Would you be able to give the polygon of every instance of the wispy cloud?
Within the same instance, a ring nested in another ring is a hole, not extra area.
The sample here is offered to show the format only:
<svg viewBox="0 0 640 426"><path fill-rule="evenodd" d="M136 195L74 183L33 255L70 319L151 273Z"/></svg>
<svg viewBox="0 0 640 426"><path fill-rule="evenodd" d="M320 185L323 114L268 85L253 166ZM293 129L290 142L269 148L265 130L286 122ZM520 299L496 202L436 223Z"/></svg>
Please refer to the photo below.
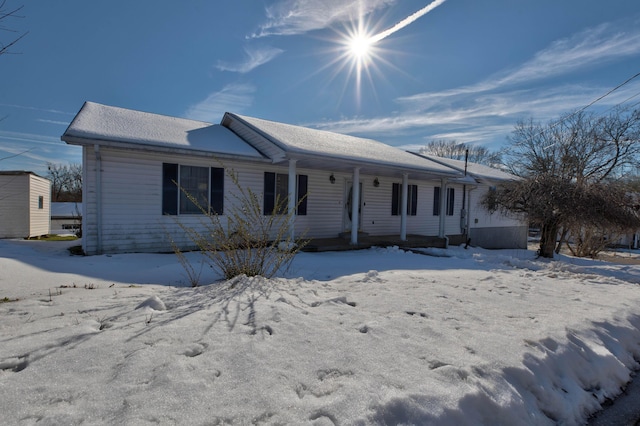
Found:
<svg viewBox="0 0 640 426"><path fill-rule="evenodd" d="M281 49L270 47L264 47L262 48L245 48L246 58L243 62L237 63L232 63L223 61L219 61L215 67L222 71L226 71L242 73L246 73L270 61L285 51Z"/></svg>
<svg viewBox="0 0 640 426"><path fill-rule="evenodd" d="M68 145L61 141L58 137L36 134L18 132L0 131L0 158L12 157L5 160L0 161L0 169L7 170L13 169L18 170L30 170L42 175L46 174L46 165L48 162L55 163L81 163L81 151L80 147Z"/></svg>
<svg viewBox="0 0 640 426"><path fill-rule="evenodd" d="M397 99L401 103L409 103L415 106L422 104L428 107L444 99L504 89L508 86L523 85L561 75L565 75L578 70L582 70L588 67L623 58L635 56L640 54L640 25L620 25L619 22L615 24L610 23L591 28L567 38L552 43L550 47L535 54L532 59L524 63L520 67L502 72L476 84L439 92L422 93ZM626 27L625 31L619 30Z"/></svg>
<svg viewBox="0 0 640 426"><path fill-rule="evenodd" d="M0 108L11 108L29 110L42 112L72 116L76 114L75 112L67 112L54 109L41 108L32 106L21 105L0 103Z"/></svg>
<svg viewBox="0 0 640 426"><path fill-rule="evenodd" d="M251 38L257 38L275 35L289 35L300 34L328 27L334 24L352 20L360 16L364 16L375 10L383 8L396 2L396 0L370 0L366 1L356 0L281 0L266 8L267 20Z"/></svg>
<svg viewBox="0 0 640 426"><path fill-rule="evenodd" d="M343 133L357 134L381 138L393 144L394 137L412 135L418 138L431 139L446 138L466 142L485 142L505 139L518 120L529 118L544 121L556 118L563 114L584 106L608 91L612 87L597 87L591 84L555 84L552 79L559 76L567 76L587 68L640 55L640 25L622 25L618 24L604 24L552 43L549 47L537 53L519 67L502 72L475 84L438 92L427 92L397 99L403 110L391 117L345 119L333 122L313 123L315 127ZM598 103L602 109L625 101L630 95L640 92L640 81L627 85L624 91L616 92Z"/></svg>
<svg viewBox="0 0 640 426"><path fill-rule="evenodd" d="M205 99L189 107L184 115L186 118L209 122L219 122L222 118L225 112L241 112L248 107L252 105L256 88L252 84L243 83L226 85L222 90L212 93Z"/></svg>
<svg viewBox="0 0 640 426"><path fill-rule="evenodd" d="M37 119L36 121L44 123L53 124L57 125L68 126L70 123L70 121L61 121L45 119Z"/></svg>

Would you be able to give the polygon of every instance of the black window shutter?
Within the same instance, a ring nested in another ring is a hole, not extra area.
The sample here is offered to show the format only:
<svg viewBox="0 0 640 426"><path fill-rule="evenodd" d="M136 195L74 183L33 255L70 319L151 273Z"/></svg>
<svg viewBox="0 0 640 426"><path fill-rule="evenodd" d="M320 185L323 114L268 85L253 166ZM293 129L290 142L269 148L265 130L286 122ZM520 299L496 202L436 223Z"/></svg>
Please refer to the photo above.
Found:
<svg viewBox="0 0 640 426"><path fill-rule="evenodd" d="M298 175L298 198L297 215L307 215L307 198L308 176L306 175Z"/></svg>
<svg viewBox="0 0 640 426"><path fill-rule="evenodd" d="M272 215L274 211L275 205L275 179L276 175L272 172L264 172L264 186L263 215Z"/></svg>
<svg viewBox="0 0 640 426"><path fill-rule="evenodd" d="M433 211L433 216L439 216L440 214L440 187L434 187Z"/></svg>
<svg viewBox="0 0 640 426"><path fill-rule="evenodd" d="M178 180L178 164L167 163L163 163L163 173L162 206L162 215L177 215L178 209L178 195L179 189L177 184Z"/></svg>
<svg viewBox="0 0 640 426"><path fill-rule="evenodd" d="M397 183L393 183L392 188L392 213L391 211L392 216L395 216L399 215L399 204L400 200L399 193L399 186L401 186Z"/></svg>
<svg viewBox="0 0 640 426"><path fill-rule="evenodd" d="M409 214L414 216L417 215L417 185L411 185L408 187L412 190L410 191L411 199L411 205L410 203L411 209L409 213Z"/></svg>
<svg viewBox="0 0 640 426"><path fill-rule="evenodd" d="M212 167L211 170L210 195L211 213L214 214L220 215L224 214L224 168L218 168Z"/></svg>

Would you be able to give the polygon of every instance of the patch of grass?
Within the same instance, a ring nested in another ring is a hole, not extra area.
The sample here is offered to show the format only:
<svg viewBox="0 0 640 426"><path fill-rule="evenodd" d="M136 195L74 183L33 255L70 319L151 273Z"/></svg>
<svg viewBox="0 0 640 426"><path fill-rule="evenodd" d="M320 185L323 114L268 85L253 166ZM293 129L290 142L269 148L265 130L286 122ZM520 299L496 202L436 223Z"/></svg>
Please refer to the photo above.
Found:
<svg viewBox="0 0 640 426"><path fill-rule="evenodd" d="M45 235L36 237L27 238L30 240L49 241L73 241L78 239L78 237L74 235L65 235L47 234L49 235Z"/></svg>
<svg viewBox="0 0 640 426"><path fill-rule="evenodd" d="M5 298L0 299L0 303L4 303L15 302L19 300L20 299L11 299L7 297L3 297Z"/></svg>

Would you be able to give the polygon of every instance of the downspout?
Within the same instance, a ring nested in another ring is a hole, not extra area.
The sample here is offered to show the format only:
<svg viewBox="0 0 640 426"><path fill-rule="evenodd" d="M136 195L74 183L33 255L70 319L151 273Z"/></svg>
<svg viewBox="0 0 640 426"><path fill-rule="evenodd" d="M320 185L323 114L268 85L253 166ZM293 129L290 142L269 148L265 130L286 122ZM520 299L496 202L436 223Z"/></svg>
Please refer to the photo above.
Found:
<svg viewBox="0 0 640 426"><path fill-rule="evenodd" d="M289 222L288 224L289 236L290 242L293 242L295 238L295 224L296 214L295 210L297 202L296 193L297 180L296 177L296 160L290 158L289 162L288 177L288 218Z"/></svg>
<svg viewBox="0 0 640 426"><path fill-rule="evenodd" d="M97 229L96 238L96 254L102 254L102 193L101 170L101 154L99 145L95 144L94 147L96 166L95 170L96 176L95 175L96 184L95 182L96 188L95 194L96 200L96 225Z"/></svg>
<svg viewBox="0 0 640 426"><path fill-rule="evenodd" d="M467 222L466 218L468 210L466 207L466 184L467 183L463 184L462 201L462 209L460 213L460 223L461 231L465 236L468 241L468 237L469 239L468 232L468 227L466 226ZM468 161L469 150L468 147L465 151L465 160L464 173L465 179L467 175Z"/></svg>
<svg viewBox="0 0 640 426"><path fill-rule="evenodd" d="M441 178L440 204L439 227L439 237L445 240L445 248L448 248L449 242L448 238L445 234L445 226L446 204L446 197L447 187L446 189L447 181L445 178Z"/></svg>
<svg viewBox="0 0 640 426"><path fill-rule="evenodd" d="M466 222L467 238L467 242L465 246L465 249L470 243L470 219L471 215L468 213L470 213L471 201L471 192L476 189L477 189L477 186L474 186L469 189L469 195L467 201L467 212Z"/></svg>
<svg viewBox="0 0 640 426"><path fill-rule="evenodd" d="M400 241L407 241L406 231L407 227L407 209L408 187L408 174L404 172L402 182L401 205L401 224Z"/></svg>
<svg viewBox="0 0 640 426"><path fill-rule="evenodd" d="M359 173L360 169L356 166L353 171L352 188L352 204L351 233L351 237L350 244L354 245L358 244L359 216L360 210L360 192Z"/></svg>

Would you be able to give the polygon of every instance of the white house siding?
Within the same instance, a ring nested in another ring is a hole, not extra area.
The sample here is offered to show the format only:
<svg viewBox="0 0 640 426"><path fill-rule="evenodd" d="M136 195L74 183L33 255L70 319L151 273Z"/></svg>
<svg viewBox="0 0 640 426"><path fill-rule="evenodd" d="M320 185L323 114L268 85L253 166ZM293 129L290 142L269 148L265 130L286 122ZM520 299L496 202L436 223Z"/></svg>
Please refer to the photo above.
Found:
<svg viewBox="0 0 640 426"><path fill-rule="evenodd" d="M527 248L527 243L528 225L524 220L516 215L508 215L498 211L492 213L483 207L481 204L482 199L489 189L489 185L483 184L471 191L470 196L470 226L469 233L472 245L479 246L490 249L497 248Z"/></svg>
<svg viewBox="0 0 640 426"><path fill-rule="evenodd" d="M153 153L101 148L102 216L101 250L98 249L96 186L96 159L93 147L85 147L83 152L85 166L83 216L83 248L87 254L121 252L162 252L171 251L169 235L182 249L194 246L175 221L200 230L202 215L165 216L161 214L162 198L162 164L168 162L192 166L219 167L220 163L214 159L205 157ZM307 215L297 216L295 222L296 235L311 238L336 237L343 230L343 218L345 183L351 179L350 173L333 173L336 179L334 185L329 181L330 171L298 168L296 173L308 175ZM363 206L361 230L372 235L400 235L400 216L391 216L391 204L392 182L401 183L401 179L380 178L380 187L373 187L374 176L361 175ZM433 215L433 188L440 182L432 181L415 181L410 179L409 183L418 185L418 215L407 217L407 234L438 235L439 218ZM234 162L224 160L223 165L228 170L232 170L237 174L239 185L246 190L250 189L262 199L264 171L288 174L288 167L263 163ZM233 197L229 197L234 185L228 177L225 181L225 210L229 211ZM454 233L459 233L459 216L447 217L447 223ZM456 213L461 205L461 189L456 189Z"/></svg>
<svg viewBox="0 0 640 426"><path fill-rule="evenodd" d="M88 255L96 253L152 251L161 252L171 250L169 234L183 249L193 245L175 221L201 230L202 215L165 216L161 214L162 198L162 164L168 162L191 166L220 167L220 163L214 159L194 156L183 156L143 153L101 148L102 218L101 251L97 246L96 162L93 148L84 148L84 157L85 170L83 214L83 248ZM341 230L342 217L341 204L342 187L336 183L332 185L328 179L329 173L312 170L298 170L298 174L308 174L308 215L296 217L295 227L297 236L320 237L336 236ZM288 173L288 168L264 164L225 161L222 163L227 170L232 170L237 174L239 185L246 190L250 189L262 199L264 172ZM225 178L225 211L229 209L234 199L228 196L235 186L230 178Z"/></svg>
<svg viewBox="0 0 640 426"><path fill-rule="evenodd" d="M48 234L50 231L50 211L51 189L49 180L32 174L28 175L29 181L29 237L34 237ZM42 197L42 208L40 208L40 197Z"/></svg>

